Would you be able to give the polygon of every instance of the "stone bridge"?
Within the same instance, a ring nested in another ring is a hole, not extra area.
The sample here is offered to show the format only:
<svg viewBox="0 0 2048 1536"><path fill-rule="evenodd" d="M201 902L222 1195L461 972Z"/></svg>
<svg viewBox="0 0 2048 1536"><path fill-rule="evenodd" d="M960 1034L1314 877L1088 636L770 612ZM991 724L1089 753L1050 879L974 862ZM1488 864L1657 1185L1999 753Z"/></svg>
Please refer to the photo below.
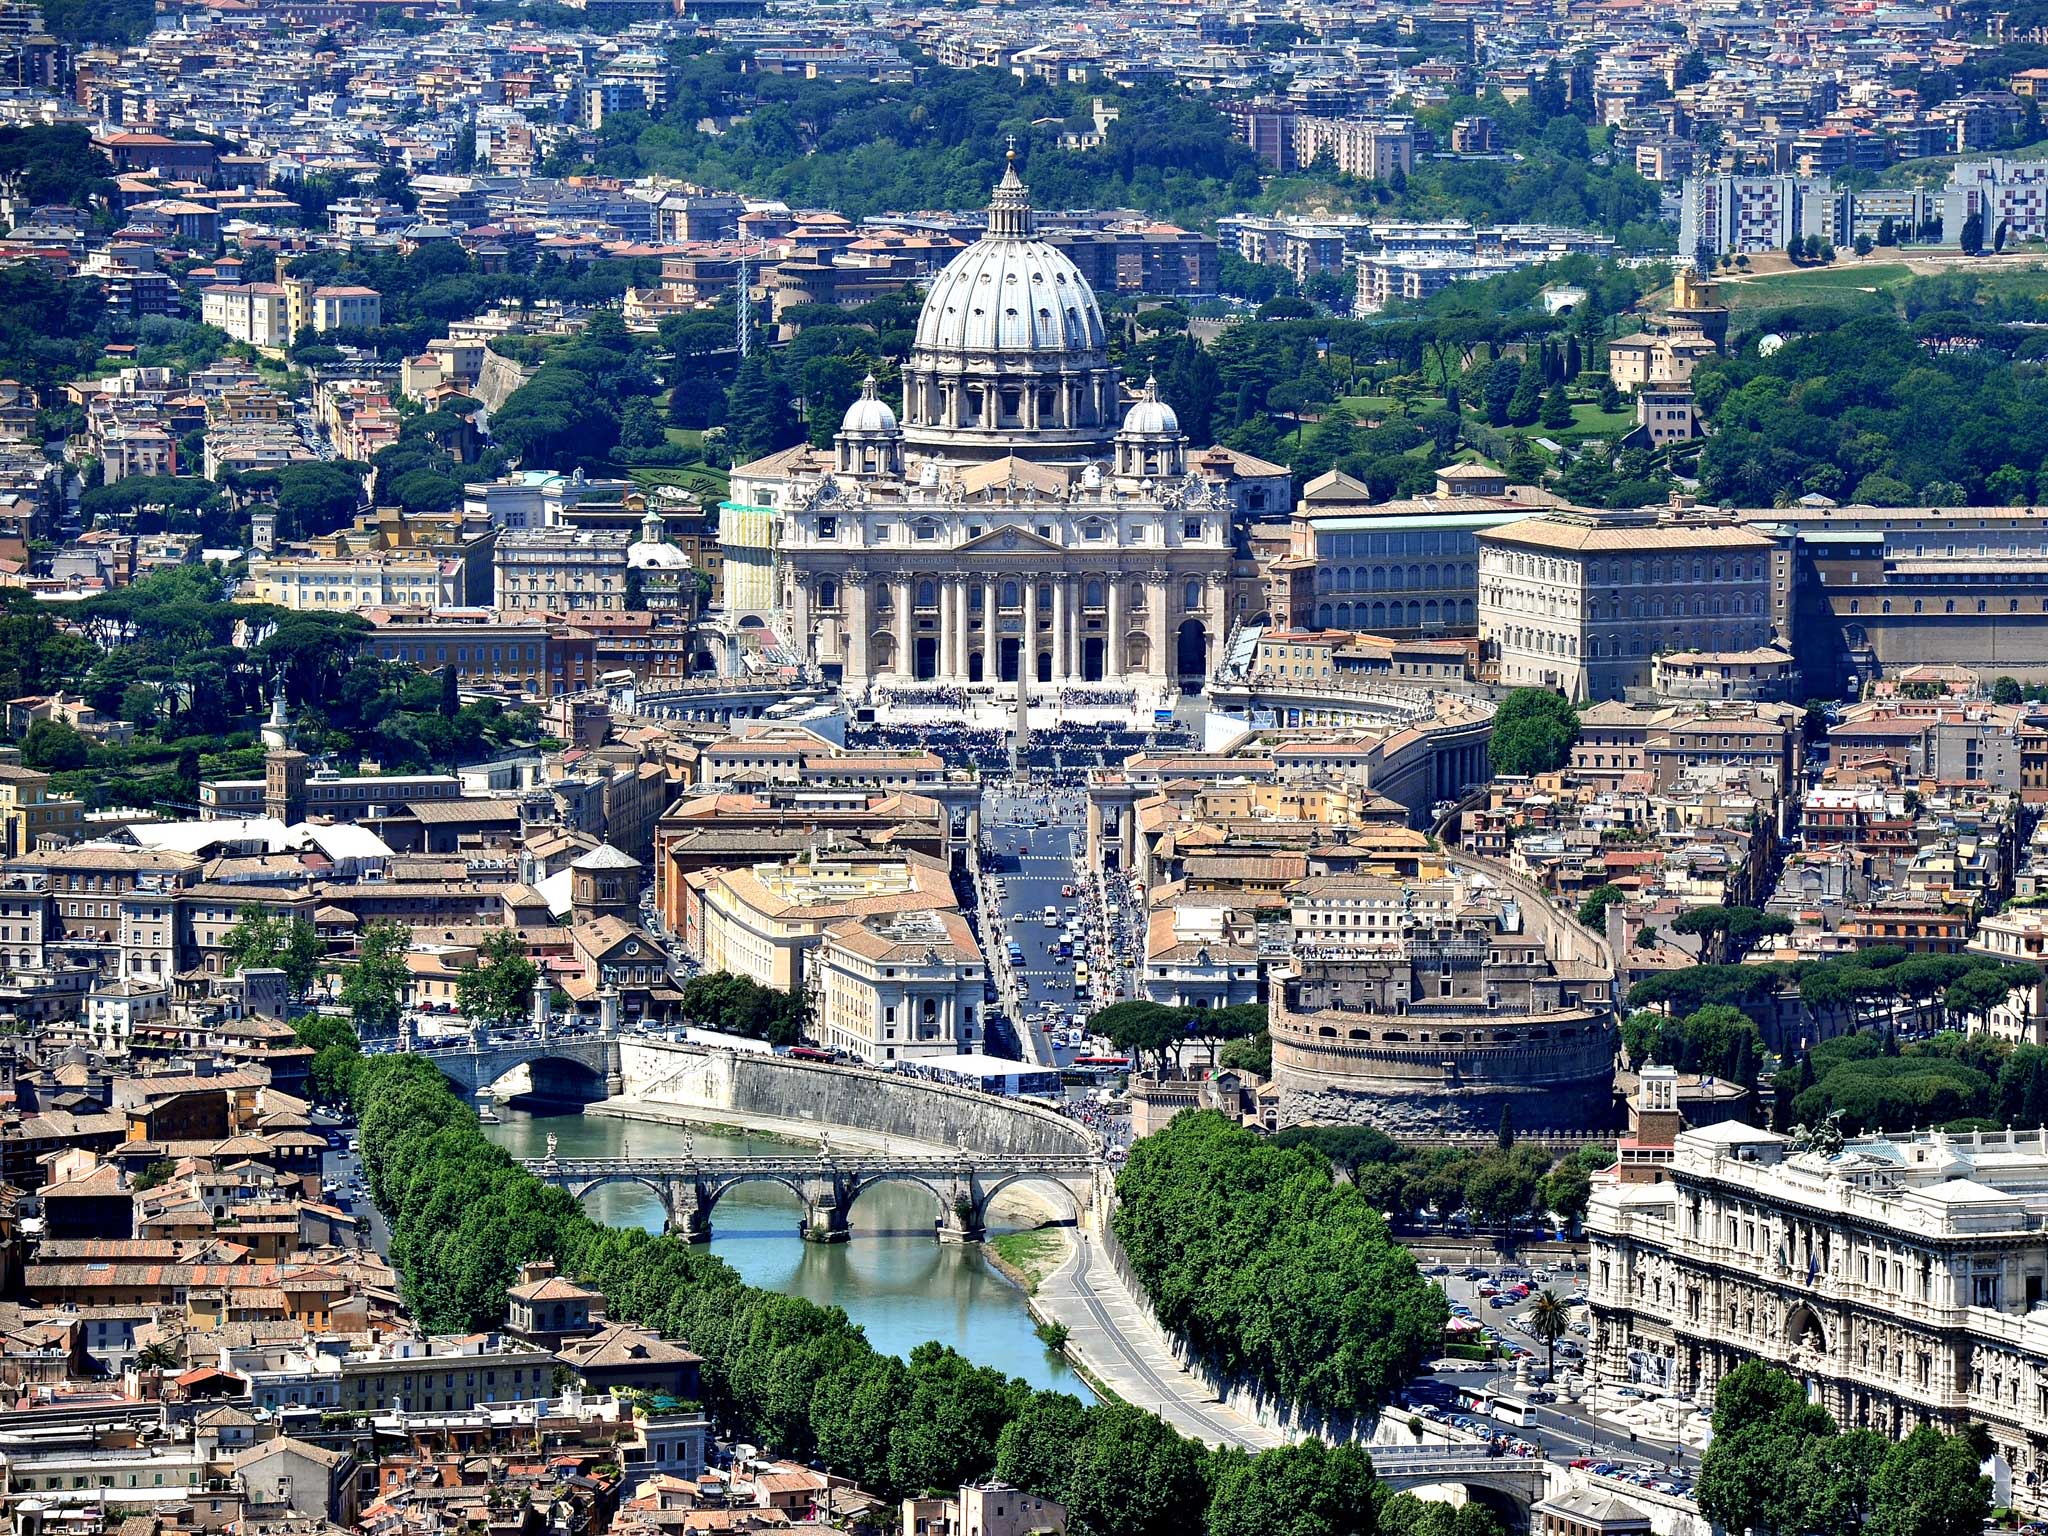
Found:
<svg viewBox="0 0 2048 1536"><path fill-rule="evenodd" d="M1527 1529L1532 1506L1548 1494L1556 1468L1540 1457L1490 1456L1484 1446L1444 1445L1392 1446L1374 1445L1369 1448L1377 1480L1395 1490L1455 1484L1508 1519L1508 1529Z"/></svg>
<svg viewBox="0 0 2048 1536"><path fill-rule="evenodd" d="M573 1101L590 1101L620 1094L623 1084L620 1050L621 1034L616 1031L551 1037L526 1031L497 1036L479 1029L464 1044L416 1049L409 1052L433 1063L467 1096L479 1095L521 1067L528 1068L536 1096Z"/></svg>
<svg viewBox="0 0 2048 1536"><path fill-rule="evenodd" d="M667 1157L561 1158L554 1155L552 1135L547 1158L522 1160L536 1176L581 1198L609 1184L634 1183L652 1190L664 1205L666 1229L694 1243L710 1240L713 1208L726 1193L745 1183L770 1182L788 1188L804 1205L801 1235L810 1242L840 1242L849 1238L851 1209L861 1194L877 1184L901 1181L920 1185L934 1194L942 1211L935 1230L942 1241L978 1241L985 1234L987 1208L1004 1189L1021 1182L1054 1183L1064 1188L1078 1215L1089 1199L1100 1160L1086 1153L903 1155L836 1152L822 1136L817 1155L731 1158Z"/></svg>

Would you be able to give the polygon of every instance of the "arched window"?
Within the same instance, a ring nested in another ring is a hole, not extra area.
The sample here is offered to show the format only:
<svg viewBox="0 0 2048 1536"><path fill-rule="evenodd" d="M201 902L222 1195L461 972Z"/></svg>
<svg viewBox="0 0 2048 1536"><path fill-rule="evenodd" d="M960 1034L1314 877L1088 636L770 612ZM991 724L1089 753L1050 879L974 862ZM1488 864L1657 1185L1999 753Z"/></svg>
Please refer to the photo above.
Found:
<svg viewBox="0 0 2048 1536"><path fill-rule="evenodd" d="M936 586L930 579L919 582L917 601L919 607L931 607L936 605Z"/></svg>
<svg viewBox="0 0 2048 1536"><path fill-rule="evenodd" d="M1185 583L1183 594L1183 606L1185 610L1192 611L1197 610L1200 605L1201 590L1199 581L1191 580Z"/></svg>
<svg viewBox="0 0 2048 1536"><path fill-rule="evenodd" d="M1084 591L1084 606L1092 608L1102 607L1103 603L1103 584L1098 580L1090 580L1086 585Z"/></svg>
<svg viewBox="0 0 2048 1536"><path fill-rule="evenodd" d="M838 597L836 581L828 578L820 582L818 589L818 602L820 607L829 609L836 606Z"/></svg>
<svg viewBox="0 0 2048 1536"><path fill-rule="evenodd" d="M1018 584L1014 581L1006 581L1002 587L1001 600L1002 605L1007 608L1016 608L1019 603L1019 591Z"/></svg>
<svg viewBox="0 0 2048 1536"><path fill-rule="evenodd" d="M1050 615L1052 607L1052 587L1048 584L1042 583L1038 586L1037 595L1037 602L1039 613L1043 616Z"/></svg>

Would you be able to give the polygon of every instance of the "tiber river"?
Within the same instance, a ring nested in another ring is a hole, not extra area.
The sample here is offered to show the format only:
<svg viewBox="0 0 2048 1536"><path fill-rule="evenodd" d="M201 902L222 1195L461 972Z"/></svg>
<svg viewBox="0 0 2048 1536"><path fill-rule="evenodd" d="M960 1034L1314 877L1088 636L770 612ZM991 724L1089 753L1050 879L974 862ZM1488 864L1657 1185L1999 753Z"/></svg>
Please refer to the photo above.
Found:
<svg viewBox="0 0 2048 1536"><path fill-rule="evenodd" d="M1022 1378L1035 1387L1056 1387L1091 1402L1093 1397L1068 1365L1037 1340L1021 1291L991 1268L975 1245L942 1244L931 1234L938 1203L921 1186L889 1182L864 1193L853 1208L851 1241L832 1245L804 1243L797 1232L801 1209L793 1194L776 1184L752 1182L722 1197L714 1211L711 1250L755 1286L841 1307L878 1349L906 1357L914 1346L931 1338L952 1346L969 1359ZM483 1133L519 1157L544 1157L549 1131L564 1157L680 1156L686 1134L701 1157L736 1157L786 1151L788 1145L765 1136L577 1113L540 1115L505 1109L502 1123L482 1126ZM585 1202L592 1216L607 1223L661 1231L663 1212L652 1192L635 1185L608 1185Z"/></svg>

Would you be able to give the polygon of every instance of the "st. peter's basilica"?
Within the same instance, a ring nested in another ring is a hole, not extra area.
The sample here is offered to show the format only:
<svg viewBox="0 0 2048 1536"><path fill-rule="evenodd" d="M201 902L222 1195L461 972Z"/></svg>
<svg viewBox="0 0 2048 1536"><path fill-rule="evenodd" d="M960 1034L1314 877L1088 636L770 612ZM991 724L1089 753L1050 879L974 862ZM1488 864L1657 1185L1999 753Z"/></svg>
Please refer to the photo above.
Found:
<svg viewBox="0 0 2048 1536"><path fill-rule="evenodd" d="M902 416L879 397L873 378L846 412L832 450L796 447L735 469L724 517L728 623L770 623L802 661L859 697L876 685L948 684L1009 694L1104 683L1155 697L1203 681L1230 626L1256 598L1239 530L1249 518L1287 516L1286 470L1222 448L1191 457L1175 414L1149 383L1133 402L1125 396L1094 291L1067 257L1036 237L1027 190L1011 164L991 199L987 232L933 280L902 375Z"/></svg>

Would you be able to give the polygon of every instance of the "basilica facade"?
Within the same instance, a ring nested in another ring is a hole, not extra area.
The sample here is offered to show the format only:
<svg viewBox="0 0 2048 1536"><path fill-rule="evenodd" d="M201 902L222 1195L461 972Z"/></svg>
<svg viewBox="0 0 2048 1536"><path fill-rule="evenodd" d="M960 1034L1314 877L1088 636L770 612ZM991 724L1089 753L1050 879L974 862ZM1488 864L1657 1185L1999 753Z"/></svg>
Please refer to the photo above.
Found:
<svg viewBox="0 0 2048 1536"><path fill-rule="evenodd" d="M1065 255L1035 237L1028 195L1012 164L993 196L987 232L933 280L904 370L900 417L871 380L846 412L831 450L797 447L734 470L727 561L729 620L771 624L801 659L857 694L876 684L1045 685L1120 683L1156 692L1203 682L1231 626L1257 597L1237 529L1247 517L1286 514L1286 470L1223 448L1192 456L1174 413L1150 385L1130 399L1110 358L1102 313L1090 286Z"/></svg>

